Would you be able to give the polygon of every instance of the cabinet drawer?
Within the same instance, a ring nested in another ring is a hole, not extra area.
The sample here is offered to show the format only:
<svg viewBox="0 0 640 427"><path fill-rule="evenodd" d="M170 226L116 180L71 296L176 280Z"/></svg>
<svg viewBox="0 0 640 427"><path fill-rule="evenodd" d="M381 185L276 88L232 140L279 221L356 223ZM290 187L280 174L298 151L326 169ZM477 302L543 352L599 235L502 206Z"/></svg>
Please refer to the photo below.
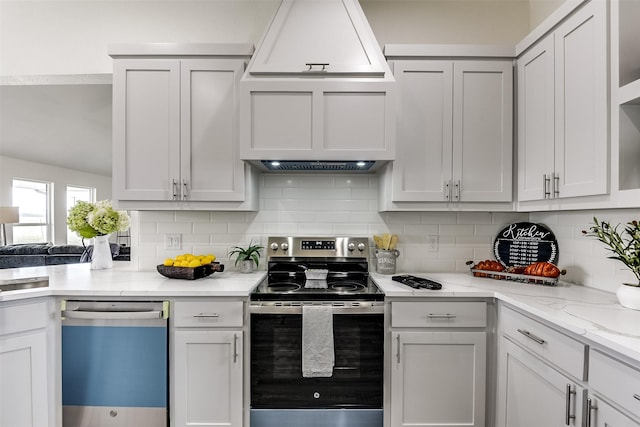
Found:
<svg viewBox="0 0 640 427"><path fill-rule="evenodd" d="M485 327L487 311L485 302L395 302L391 304L391 327Z"/></svg>
<svg viewBox="0 0 640 427"><path fill-rule="evenodd" d="M221 301L197 302L191 302L179 301L174 303L174 327L243 327L243 301L233 301L225 302Z"/></svg>
<svg viewBox="0 0 640 427"><path fill-rule="evenodd" d="M503 335L523 346L578 379L585 380L585 357L586 345L539 322L507 308L502 307L500 314L500 321Z"/></svg>
<svg viewBox="0 0 640 427"><path fill-rule="evenodd" d="M19 305L4 307L0 308L0 335L8 334L42 328L46 327L47 323L47 305L44 301L40 303L36 303L24 305Z"/></svg>
<svg viewBox="0 0 640 427"><path fill-rule="evenodd" d="M615 402L635 415L640 417L640 370L634 368L630 366L605 355L597 351L591 351L589 365L589 383L594 391Z"/></svg>

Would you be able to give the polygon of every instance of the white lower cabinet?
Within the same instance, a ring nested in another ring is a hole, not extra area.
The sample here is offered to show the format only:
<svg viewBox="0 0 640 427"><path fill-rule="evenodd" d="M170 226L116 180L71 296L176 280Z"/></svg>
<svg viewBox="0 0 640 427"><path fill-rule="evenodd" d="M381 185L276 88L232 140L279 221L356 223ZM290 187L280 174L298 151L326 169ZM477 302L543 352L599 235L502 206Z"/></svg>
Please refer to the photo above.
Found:
<svg viewBox="0 0 640 427"><path fill-rule="evenodd" d="M498 427L582 426L584 393L586 376L585 363L586 345L559 331L507 307L501 306L499 312L499 323L500 337L498 347L498 361L496 418Z"/></svg>
<svg viewBox="0 0 640 427"><path fill-rule="evenodd" d="M587 402L590 408L585 425L587 427L638 427L640 424L620 412L604 402L590 396Z"/></svg>
<svg viewBox="0 0 640 427"><path fill-rule="evenodd" d="M482 302L463 303L405 302L392 302L391 357L390 419L392 427L409 426L446 426L451 427L471 426L480 427L485 425L485 399L487 339L485 330L486 320L486 304Z"/></svg>
<svg viewBox="0 0 640 427"><path fill-rule="evenodd" d="M501 341L501 349L499 357L498 399L497 427L525 427L582 426L582 409L581 401L584 393L581 385L565 376L527 351L503 337Z"/></svg>
<svg viewBox="0 0 640 427"><path fill-rule="evenodd" d="M40 427L54 425L50 420L47 337L47 302L33 303L0 307L0 426L23 427Z"/></svg>
<svg viewBox="0 0 640 427"><path fill-rule="evenodd" d="M623 427L640 425L640 370L638 366L634 366L610 356L599 350L591 350L590 355L589 377L590 391L590 423L586 427L607 426ZM603 399L620 409L619 410L605 403ZM624 411L628 416L623 415Z"/></svg>
<svg viewBox="0 0 640 427"><path fill-rule="evenodd" d="M171 388L172 396L171 427L202 426L220 426L243 427L243 359L242 302L175 302L174 313L173 354Z"/></svg>

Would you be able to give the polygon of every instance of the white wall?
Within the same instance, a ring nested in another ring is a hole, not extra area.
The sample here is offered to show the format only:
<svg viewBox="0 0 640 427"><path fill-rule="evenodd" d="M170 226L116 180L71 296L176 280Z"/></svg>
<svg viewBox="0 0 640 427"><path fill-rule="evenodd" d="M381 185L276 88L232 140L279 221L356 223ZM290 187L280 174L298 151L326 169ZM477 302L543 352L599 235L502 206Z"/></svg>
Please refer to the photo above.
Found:
<svg viewBox="0 0 640 427"><path fill-rule="evenodd" d="M518 213L465 213L445 212L377 213L378 176L345 174L339 175L306 174L263 174L260 183L260 211L256 213L226 212L139 212L134 214L135 230L132 234L133 269L151 270L166 257L173 257L181 253L214 253L228 269L233 270L233 263L226 258L230 247L258 241L264 245L270 235L297 235L320 236L342 235L367 237L372 241L373 234L394 233L399 235L399 248L401 255L397 261L398 271L449 271L468 272L466 261L491 258L491 244L498 231L506 224L527 219L529 215ZM180 251L164 250L164 233L182 233L183 247ZM427 235L438 235L439 247L437 252L431 252L425 243Z"/></svg>
<svg viewBox="0 0 640 427"><path fill-rule="evenodd" d="M112 63L107 53L107 46L112 43L163 42L258 43L278 5L278 0L248 0L174 1L170 0L142 1L107 0L77 1L47 0L38 1L2 0L0 4L0 75L7 76L58 74L90 74L111 73ZM379 0L362 0L362 5L380 44L405 42L416 43L483 43L516 44L529 30L529 11L527 1L499 0L426 0L422 1L404 0L385 1Z"/></svg>
<svg viewBox="0 0 640 427"><path fill-rule="evenodd" d="M530 16L530 28L532 29L536 27L541 23L562 4L566 0L532 0L529 2ZM604 0L597 0L602 1Z"/></svg>
<svg viewBox="0 0 640 427"><path fill-rule="evenodd" d="M404 0L389 1L373 0L360 0L362 7L380 45L391 43L471 44L484 44L515 45L530 31L529 20L529 1L483 0L430 0L426 1Z"/></svg>
<svg viewBox="0 0 640 427"><path fill-rule="evenodd" d="M0 156L0 206L12 206L12 179L17 178L53 182L54 194L54 244L65 244L67 235L66 216L66 186L74 186L95 187L97 200L111 198L111 177L99 175L37 163L6 157ZM11 226L7 225L7 233L9 242L11 242L12 233Z"/></svg>

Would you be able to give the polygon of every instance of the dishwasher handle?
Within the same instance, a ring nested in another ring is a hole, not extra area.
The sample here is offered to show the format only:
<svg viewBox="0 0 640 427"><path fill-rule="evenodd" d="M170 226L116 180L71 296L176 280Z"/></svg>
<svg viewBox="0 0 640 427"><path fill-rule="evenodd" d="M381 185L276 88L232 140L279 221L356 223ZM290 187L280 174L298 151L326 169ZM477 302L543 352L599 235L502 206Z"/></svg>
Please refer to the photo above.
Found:
<svg viewBox="0 0 640 427"><path fill-rule="evenodd" d="M102 320L142 320L163 319L163 311L156 310L148 311L99 311L77 310L65 310L61 312L62 318L73 319Z"/></svg>

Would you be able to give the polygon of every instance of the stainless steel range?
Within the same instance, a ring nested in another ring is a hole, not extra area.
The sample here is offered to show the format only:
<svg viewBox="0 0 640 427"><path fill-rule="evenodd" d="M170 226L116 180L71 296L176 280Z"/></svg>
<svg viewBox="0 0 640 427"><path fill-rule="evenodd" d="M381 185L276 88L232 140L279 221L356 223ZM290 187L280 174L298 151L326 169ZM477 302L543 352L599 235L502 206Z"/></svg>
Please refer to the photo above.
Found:
<svg viewBox="0 0 640 427"><path fill-rule="evenodd" d="M268 273L266 279L251 296L251 427L282 427L303 425L313 427L382 427L383 388L384 296L369 278L369 243L367 238L341 237L269 237L267 251Z"/></svg>

